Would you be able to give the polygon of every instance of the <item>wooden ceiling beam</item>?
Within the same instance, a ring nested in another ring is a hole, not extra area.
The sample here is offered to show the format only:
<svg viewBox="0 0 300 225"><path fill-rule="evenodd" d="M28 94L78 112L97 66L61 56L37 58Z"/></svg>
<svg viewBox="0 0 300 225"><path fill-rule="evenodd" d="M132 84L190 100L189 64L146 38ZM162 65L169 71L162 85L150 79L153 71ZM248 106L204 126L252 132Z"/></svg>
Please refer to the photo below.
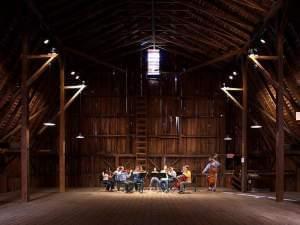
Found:
<svg viewBox="0 0 300 225"><path fill-rule="evenodd" d="M107 13L106 16L109 16L117 14L123 11L122 8L125 4L126 6L126 1L119 1L114 4L110 4L104 7L103 6L103 2L101 1L97 1L94 6L93 4L85 10L84 9L79 11L81 13L78 15L72 15L68 20L66 19L62 20L58 20L57 19L58 23L53 23L52 26L60 28L64 28L64 32L70 32L70 30L75 29L73 28L79 27L83 24L88 22L93 19L99 17L104 20L105 20L106 17L105 17L104 13Z"/></svg>
<svg viewBox="0 0 300 225"><path fill-rule="evenodd" d="M127 71L123 69L107 62L100 60L95 57L81 51L77 50L74 49L69 47L65 47L64 49L65 51L81 57L85 59L94 63L108 67L124 73Z"/></svg>
<svg viewBox="0 0 300 225"><path fill-rule="evenodd" d="M264 29L271 18L273 18L282 6L282 0L277 1L272 8L268 13L264 19L263 25L260 27L258 29L254 36L241 48L234 50L221 56L214 59L212 59L204 63L193 67L187 70L186 72L190 72L218 62L226 60L246 52L250 45L256 37L260 32L260 31Z"/></svg>
<svg viewBox="0 0 300 225"><path fill-rule="evenodd" d="M172 40L169 38L167 39L160 36L157 36L157 39L160 40L164 41L164 42L173 44L175 46L191 51L191 53L193 53L197 52L204 56L205 56L207 52L204 51L199 49L200 48L196 48L188 45L183 41L184 42L177 40L179 39L173 40Z"/></svg>
<svg viewBox="0 0 300 225"><path fill-rule="evenodd" d="M245 0L230 0L236 4L243 6L245 6L249 8L249 9L253 9L259 11L261 13L265 13L266 11L266 9L265 9L258 4L254 3L253 1Z"/></svg>
<svg viewBox="0 0 300 225"><path fill-rule="evenodd" d="M219 3L223 4L223 7L218 6L214 5L215 10L217 7L218 9L217 10L220 10L221 13L222 11L227 14L234 17L235 18L237 14L241 19L243 21L249 21L253 30L253 24L255 24L259 21L259 17L263 17L264 13L258 12L255 13L253 9L251 10L250 10L239 4L234 3L236 2L230 1L222 1ZM226 9L222 10L219 9L219 8L223 8L226 7ZM215 3L210 3L213 4ZM247 30L250 31L252 30Z"/></svg>
<svg viewBox="0 0 300 225"><path fill-rule="evenodd" d="M33 84L33 82L37 80L45 71L48 67L51 62L58 56L56 53L52 53L54 54L51 54L50 58L38 69L37 69L33 75L29 77L26 83L26 84L28 87Z"/></svg>
<svg viewBox="0 0 300 225"><path fill-rule="evenodd" d="M184 23L186 24L185 27L193 31L190 32L196 33L202 31L208 34L210 34L218 39L228 45L231 45L237 47L240 46L238 45L245 42L245 40L233 35L228 30L218 27L214 24L208 21L205 21L206 25L199 23L192 22L182 18L174 17L173 15L169 15L169 17L173 20L177 22ZM234 43L236 42L240 43L238 44ZM234 40L235 42L232 41Z"/></svg>
<svg viewBox="0 0 300 225"><path fill-rule="evenodd" d="M202 9L202 8L192 3L187 4L181 3L182 5L187 6L193 11L189 12L197 16L202 15L204 15L214 21L215 23L220 25L229 29L236 34L240 34L243 37L247 39L248 37L248 33L247 33L233 25L232 24L232 23L237 25L247 30L247 31L251 31L253 27L249 25L242 21L238 18L237 17L233 18L229 15L219 10L213 9L217 11L214 12L210 10L206 9ZM209 5L213 6L210 4L209 4Z"/></svg>
<svg viewBox="0 0 300 225"><path fill-rule="evenodd" d="M243 49L241 48L234 50L230 52L210 60L201 64L190 68L185 71L185 73L189 73L199 69L216 63L229 59L242 53L243 51Z"/></svg>
<svg viewBox="0 0 300 225"><path fill-rule="evenodd" d="M202 62L203 58L202 60L197 57L195 57L192 55L188 53L185 53L184 50L178 50L178 48L172 48L171 46L161 47L158 46L158 48L162 49L168 52L178 55L180 55L188 59L190 59L196 62ZM201 57L203 57L202 55Z"/></svg>
<svg viewBox="0 0 300 225"><path fill-rule="evenodd" d="M202 35L200 32L195 34L186 29L187 30L180 30L176 31L167 27L159 25L159 27L162 27L167 32L172 33L179 36L190 39L197 42L198 41L202 43L203 44L210 46L214 48L226 50L227 48L221 43L216 42L216 41L211 38L207 36ZM185 28L187 28L186 26Z"/></svg>
<svg viewBox="0 0 300 225"><path fill-rule="evenodd" d="M60 116L61 112L65 112L74 101L79 95L86 87L86 85L80 85L80 86L75 94L63 105L63 109L59 109L61 110L48 121L52 122L55 121L58 116ZM41 135L46 129L45 125L44 127L43 127L39 130L38 135Z"/></svg>

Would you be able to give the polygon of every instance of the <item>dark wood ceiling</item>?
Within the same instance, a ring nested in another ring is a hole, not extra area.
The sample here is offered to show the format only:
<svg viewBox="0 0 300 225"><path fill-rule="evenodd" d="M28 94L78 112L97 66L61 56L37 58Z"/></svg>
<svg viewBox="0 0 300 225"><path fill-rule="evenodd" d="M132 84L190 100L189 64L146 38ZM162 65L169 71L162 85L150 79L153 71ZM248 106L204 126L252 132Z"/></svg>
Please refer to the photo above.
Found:
<svg viewBox="0 0 300 225"><path fill-rule="evenodd" d="M181 55L192 61L192 65L197 65L230 53L236 53L249 43L254 32L259 25L263 24L264 20L272 10L278 2L273 0L192 0L188 1L180 0L154 0L155 39L157 46L171 54ZM120 1L100 0L76 0L72 1L62 0L51 1L33 0L31 5L36 9L53 34L61 41L63 46L78 50L106 61L119 62L131 54L135 54L152 45L152 0L124 0Z"/></svg>
<svg viewBox="0 0 300 225"><path fill-rule="evenodd" d="M40 53L53 46L74 50L68 54L70 58L74 52L85 54L95 61L105 61L113 65L117 65L146 48L152 45L152 18L151 1L137 0L110 1L106 0L75 0L71 1L63 0L48 1L40 0L27 0L23 2L30 8L33 15L31 23L32 34L30 47L35 53ZM188 1L170 0L159 1L155 0L155 25L157 45L168 53L181 56L190 62L190 68L200 68L193 66L210 64L219 68L227 63L229 58L247 50L258 31L274 13L280 1L264 0L192 0ZM18 125L20 117L19 73L21 48L22 19L24 18L24 11L22 7L15 7L18 0L12 0L6 8L0 8L2 19L0 23L3 34L0 38L0 58L1 62L0 73L0 137L2 138L15 129ZM286 104L293 106L286 109L286 122L290 129L295 135L300 136L292 114L298 110L300 95L298 90L299 78L299 68L300 49L298 21L296 17L295 7L291 6L290 22L287 26L285 48L285 53L287 57L286 81L285 85L290 94L293 101L289 100ZM40 122L34 121L35 130L40 128L41 122L50 118L49 114L57 112L57 105L53 97L52 89L47 88L50 82L47 78L36 84L32 89L31 115L47 107L37 118ZM270 93L251 100L251 104L258 105L270 114L274 115L275 109ZM274 49L275 32L272 23L268 28L268 42L264 49L270 55ZM258 93L262 89L267 90L265 86L259 84L252 76L250 82L257 83L253 87L253 94ZM51 44L45 48L42 43L43 38L51 38ZM48 70L48 75L56 72ZM57 85L55 79L52 84ZM49 99L41 101L40 98Z"/></svg>

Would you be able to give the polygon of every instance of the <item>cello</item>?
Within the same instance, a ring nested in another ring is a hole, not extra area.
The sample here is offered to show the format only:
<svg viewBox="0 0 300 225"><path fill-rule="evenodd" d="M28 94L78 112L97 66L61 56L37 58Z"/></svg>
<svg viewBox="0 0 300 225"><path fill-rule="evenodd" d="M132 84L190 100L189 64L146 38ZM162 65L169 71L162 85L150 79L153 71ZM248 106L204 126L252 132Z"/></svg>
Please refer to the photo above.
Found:
<svg viewBox="0 0 300 225"><path fill-rule="evenodd" d="M187 179L187 177L183 174L181 175L176 177L175 187L178 189L180 188L180 183L186 181Z"/></svg>

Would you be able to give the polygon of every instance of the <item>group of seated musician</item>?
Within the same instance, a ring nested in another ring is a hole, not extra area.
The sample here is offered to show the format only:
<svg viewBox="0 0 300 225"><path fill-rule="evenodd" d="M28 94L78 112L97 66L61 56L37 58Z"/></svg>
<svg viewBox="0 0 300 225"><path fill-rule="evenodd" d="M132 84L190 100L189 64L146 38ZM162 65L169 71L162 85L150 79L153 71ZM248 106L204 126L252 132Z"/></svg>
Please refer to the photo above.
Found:
<svg viewBox="0 0 300 225"><path fill-rule="evenodd" d="M107 191L113 191L114 187L117 186L117 190L119 191L121 186L124 186L124 189L126 193L133 191L133 189L138 190L142 192L143 190L144 176L145 178L146 173L141 166L136 166L135 170L129 170L129 172L123 167L125 166L119 166L112 174L109 169L109 171L104 171L102 174L103 184L104 184Z"/></svg>
<svg viewBox="0 0 300 225"><path fill-rule="evenodd" d="M113 172L107 170L102 173L103 181L107 191L113 191L116 185L118 192L121 186L123 186L126 193L132 192L134 189L137 191L143 192L144 186L144 179L148 173L143 170L142 166L138 166L133 170L126 170L124 166L120 166ZM176 172L173 167L169 167L165 165L162 170L158 171L155 167L150 174L151 175L150 186L150 190L154 189L152 188L158 189L164 192L168 192L171 190L177 190L179 194L184 192L186 186L192 183L192 175L188 165L183 166L181 172ZM218 170L220 166L220 163L217 159L218 155L216 154L209 158L208 163L201 173L207 176L208 190L216 192L217 181L218 175Z"/></svg>
<svg viewBox="0 0 300 225"><path fill-rule="evenodd" d="M183 193L185 186L186 185L192 182L191 177L191 172L188 165L183 166L181 173L181 175L177 176L177 174L173 167L167 167L167 165L165 165L163 169L159 173L155 167L151 173L152 177L150 181L150 191L152 187L159 188L163 191L166 192L170 191L172 189L178 190L180 192L178 193Z"/></svg>

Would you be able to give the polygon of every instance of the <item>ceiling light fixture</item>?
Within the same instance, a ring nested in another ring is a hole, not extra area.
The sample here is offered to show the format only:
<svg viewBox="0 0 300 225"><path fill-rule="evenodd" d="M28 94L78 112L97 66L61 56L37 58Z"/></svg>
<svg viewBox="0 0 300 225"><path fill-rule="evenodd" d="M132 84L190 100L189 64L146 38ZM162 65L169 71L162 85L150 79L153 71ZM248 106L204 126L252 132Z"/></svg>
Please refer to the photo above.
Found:
<svg viewBox="0 0 300 225"><path fill-rule="evenodd" d="M229 77L230 80L233 80L234 78L231 74Z"/></svg>
<svg viewBox="0 0 300 225"><path fill-rule="evenodd" d="M76 137L76 139L84 139L85 138L80 132Z"/></svg>
<svg viewBox="0 0 300 225"><path fill-rule="evenodd" d="M231 141L233 139L229 136L231 135L227 135L224 137L224 141Z"/></svg>
<svg viewBox="0 0 300 225"><path fill-rule="evenodd" d="M49 39L46 39L42 42L46 45L50 42Z"/></svg>
<svg viewBox="0 0 300 225"><path fill-rule="evenodd" d="M75 75L77 73L75 71L71 71L70 73L71 75Z"/></svg>
<svg viewBox="0 0 300 225"><path fill-rule="evenodd" d="M261 126L257 121L253 121L255 122L250 126L250 128L255 129L261 129L262 128L262 124Z"/></svg>
<svg viewBox="0 0 300 225"><path fill-rule="evenodd" d="M80 76L78 75L74 78L77 80L81 79L80 78Z"/></svg>
<svg viewBox="0 0 300 225"><path fill-rule="evenodd" d="M233 74L235 77L238 73L235 71L233 71L232 75Z"/></svg>
<svg viewBox="0 0 300 225"><path fill-rule="evenodd" d="M76 139L84 139L85 138L80 131L81 129L81 122L80 124L81 116L81 97L82 95L80 91L79 102L80 100L79 105L79 133L76 137Z"/></svg>
<svg viewBox="0 0 300 225"><path fill-rule="evenodd" d="M260 39L260 41L262 44L266 44L266 41L264 39Z"/></svg>
<svg viewBox="0 0 300 225"><path fill-rule="evenodd" d="M56 125L55 123L50 122L46 122L42 124L45 126L52 127Z"/></svg>

